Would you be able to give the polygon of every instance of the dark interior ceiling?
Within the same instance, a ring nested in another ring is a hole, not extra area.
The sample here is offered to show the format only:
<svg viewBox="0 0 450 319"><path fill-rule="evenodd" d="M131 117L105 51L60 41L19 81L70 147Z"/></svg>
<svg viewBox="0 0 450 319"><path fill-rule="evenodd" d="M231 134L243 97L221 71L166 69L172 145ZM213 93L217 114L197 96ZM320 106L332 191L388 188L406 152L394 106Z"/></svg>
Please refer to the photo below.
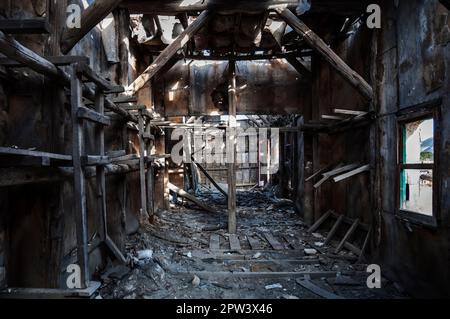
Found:
<svg viewBox="0 0 450 319"><path fill-rule="evenodd" d="M210 56L221 56L233 54L274 54L285 52L291 52L300 55L303 50L309 50L301 38L286 25L275 13L270 10L274 4L284 4L295 10L298 5L298 1L287 0L248 0L244 1L232 0L180 0L168 1L125 0L123 4L133 14L177 16L182 24L188 17L195 18L203 9L214 8L216 13L214 18L198 32L188 47L188 54L199 55L206 53ZM351 24L365 13L367 1L317 0L311 0L311 7L301 16L302 20L316 33L330 44L343 38Z"/></svg>

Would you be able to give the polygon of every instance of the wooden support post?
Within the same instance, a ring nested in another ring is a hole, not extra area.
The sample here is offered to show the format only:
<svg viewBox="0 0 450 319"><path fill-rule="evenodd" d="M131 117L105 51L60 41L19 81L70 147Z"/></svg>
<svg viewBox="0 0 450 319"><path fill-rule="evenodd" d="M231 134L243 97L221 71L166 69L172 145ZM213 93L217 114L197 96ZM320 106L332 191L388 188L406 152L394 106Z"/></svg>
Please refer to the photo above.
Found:
<svg viewBox="0 0 450 319"><path fill-rule="evenodd" d="M356 219L351 226L334 252L337 253L343 248L345 244L357 228L359 223L359 219Z"/></svg>
<svg viewBox="0 0 450 319"><path fill-rule="evenodd" d="M372 100L373 96L373 88L357 73L348 66L328 45L293 13L287 8L278 8L274 10L301 36L302 36L304 40L326 60L340 74L354 87L365 97L369 100Z"/></svg>
<svg viewBox="0 0 450 319"><path fill-rule="evenodd" d="M149 216L148 215L147 203L146 182L145 150L145 142L143 136L145 132L144 122L144 118L141 111L139 111L138 121L139 131L139 137L138 135L139 143L139 149L140 155L139 159L140 169L140 181L141 203L141 221L147 221Z"/></svg>
<svg viewBox="0 0 450 319"><path fill-rule="evenodd" d="M154 194L153 190L154 184L154 175L153 162L149 161L147 164L146 178L147 196L147 206L150 224L154 222ZM152 149L155 137L151 133L151 126L149 122L146 128L146 132L151 138L146 141L147 156L151 156Z"/></svg>
<svg viewBox="0 0 450 319"><path fill-rule="evenodd" d="M150 80L174 57L177 52L185 46L188 42L196 33L200 28L204 26L206 22L210 19L212 14L209 10L205 10L194 22L190 24L186 30L184 30L182 34L178 36L176 40L169 45L141 75L127 88L127 95L133 95L143 87Z"/></svg>
<svg viewBox="0 0 450 319"><path fill-rule="evenodd" d="M81 278L82 288L87 288L89 283L88 246L88 229L87 220L86 197L86 190L84 168L82 167L81 158L84 154L84 140L82 123L77 116L79 107L82 107L82 83L78 76L75 64L72 68L71 81L71 101L73 132L73 158L74 180L74 204L76 220L77 242L77 248L78 264L81 269Z"/></svg>
<svg viewBox="0 0 450 319"><path fill-rule="evenodd" d="M235 61L230 61L228 69L229 105L229 119L227 139L226 147L227 153L228 177L228 232L231 234L235 234L237 230L236 219L236 127L237 123L236 118L237 103L236 80L236 70Z"/></svg>
<svg viewBox="0 0 450 319"><path fill-rule="evenodd" d="M120 4L123 0L97 0L92 4L82 13L81 20L81 28L65 28L62 37L61 47L61 51L66 54L88 33Z"/></svg>

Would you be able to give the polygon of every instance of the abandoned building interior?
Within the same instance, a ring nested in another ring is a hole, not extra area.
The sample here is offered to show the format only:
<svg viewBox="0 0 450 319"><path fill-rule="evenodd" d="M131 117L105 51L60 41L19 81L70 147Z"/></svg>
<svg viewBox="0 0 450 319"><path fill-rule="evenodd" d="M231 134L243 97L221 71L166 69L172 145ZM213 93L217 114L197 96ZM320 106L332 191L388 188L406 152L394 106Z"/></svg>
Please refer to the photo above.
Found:
<svg viewBox="0 0 450 319"><path fill-rule="evenodd" d="M0 5L0 297L131 299L195 298L362 299L450 297L450 35L449 0L384 0L380 1L276 0L1 0ZM368 266L379 265L382 278L375 289L367 284ZM370 25L368 7L375 3L380 10L379 24Z"/></svg>

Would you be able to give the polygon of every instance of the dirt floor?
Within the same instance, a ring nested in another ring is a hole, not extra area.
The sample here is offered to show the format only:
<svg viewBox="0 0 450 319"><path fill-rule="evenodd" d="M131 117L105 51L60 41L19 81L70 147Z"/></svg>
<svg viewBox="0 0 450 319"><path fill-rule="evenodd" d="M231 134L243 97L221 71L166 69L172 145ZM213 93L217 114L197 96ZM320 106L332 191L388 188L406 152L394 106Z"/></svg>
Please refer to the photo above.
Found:
<svg viewBox="0 0 450 319"><path fill-rule="evenodd" d="M349 298L353 299L380 298L405 298L397 284L382 279L382 289L368 289L366 283L368 275L365 264L357 263L357 256L345 249L336 254L335 249L343 235L336 234L336 240L324 245L327 228L320 229L315 233L309 233L290 202L285 200L279 200L271 193L255 190L238 193L238 237L228 235L226 229L226 199L219 193L202 193L198 197L221 211L216 215L199 210L193 204L185 203L159 213L156 219L156 225L142 228L127 239L128 265L110 265L101 276L102 285L97 298L153 299L174 298L199 299L258 299Z"/></svg>

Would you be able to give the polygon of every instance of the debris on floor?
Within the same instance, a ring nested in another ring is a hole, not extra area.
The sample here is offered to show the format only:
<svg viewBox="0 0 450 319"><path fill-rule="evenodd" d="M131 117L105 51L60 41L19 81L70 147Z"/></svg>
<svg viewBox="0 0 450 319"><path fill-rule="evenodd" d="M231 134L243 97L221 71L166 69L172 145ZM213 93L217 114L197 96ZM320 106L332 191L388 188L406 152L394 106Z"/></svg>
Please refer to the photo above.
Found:
<svg viewBox="0 0 450 319"><path fill-rule="evenodd" d="M355 263L357 259L353 252L343 249L336 254L333 245L316 245L325 237L319 233L310 233L292 205L283 205L268 211L273 202L273 197L263 191L253 190L249 192L237 192L239 222L237 236L230 236L224 228L207 231L203 230L209 227L226 223L227 214L214 214L200 210L187 202L168 211L160 211L155 219L155 225L142 227L139 232L128 237L128 254L131 258L130 268L125 266L110 267L100 277L103 283L100 294L104 298L144 299L183 298L248 299L262 298L267 299L364 298L401 298L406 297L397 290L394 284L385 280L382 289L369 289L366 284L367 276L366 265ZM226 201L221 193L201 193L196 196L219 211Z"/></svg>

